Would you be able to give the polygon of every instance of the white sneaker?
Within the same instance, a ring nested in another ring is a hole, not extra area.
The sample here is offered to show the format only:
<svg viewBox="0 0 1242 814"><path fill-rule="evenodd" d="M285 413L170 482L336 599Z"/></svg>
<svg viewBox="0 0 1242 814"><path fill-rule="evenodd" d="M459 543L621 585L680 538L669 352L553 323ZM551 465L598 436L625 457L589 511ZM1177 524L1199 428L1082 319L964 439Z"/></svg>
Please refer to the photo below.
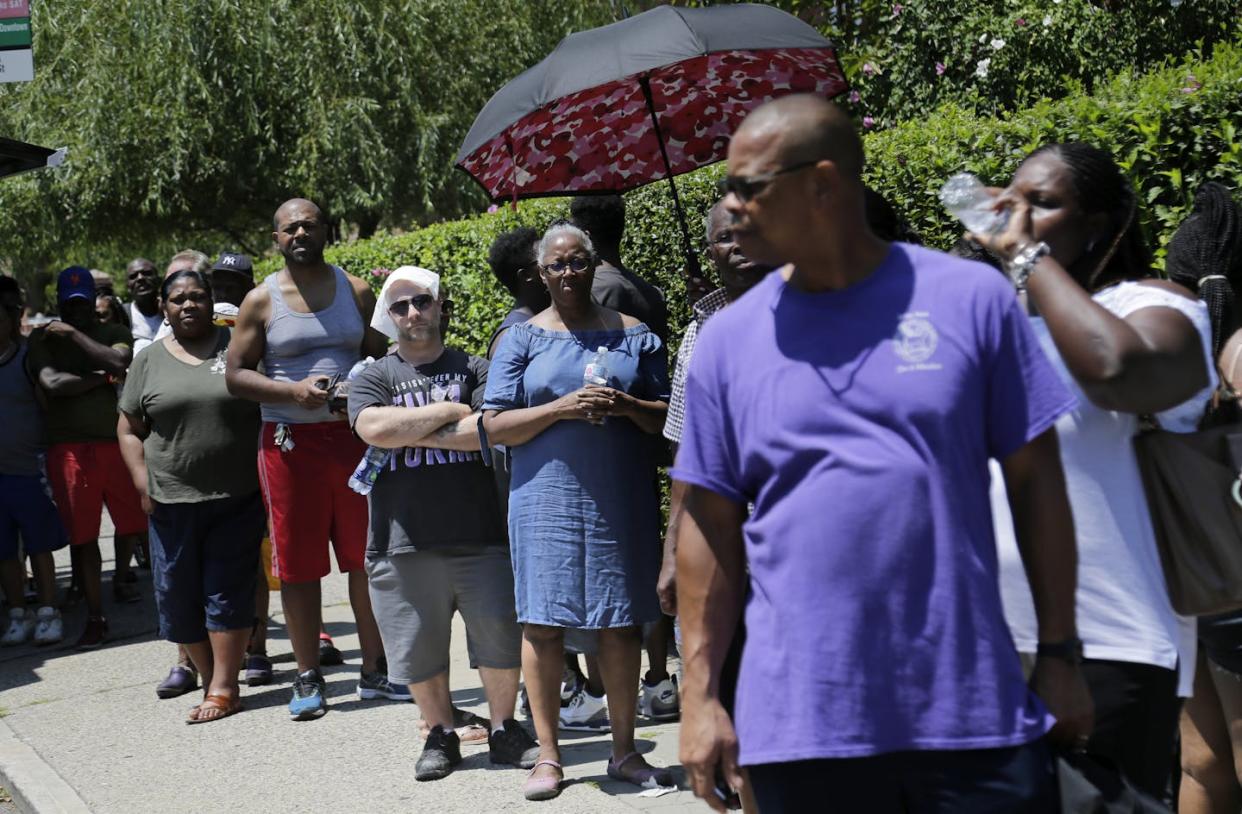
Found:
<svg viewBox="0 0 1242 814"><path fill-rule="evenodd" d="M563 673L560 691L560 702L562 707L567 706L570 702L575 694L580 690L584 683L573 670L566 668Z"/></svg>
<svg viewBox="0 0 1242 814"><path fill-rule="evenodd" d="M641 695L639 705L639 715L658 721L670 721L679 719L679 689L675 678L670 676L653 685L648 685L645 679L641 682Z"/></svg>
<svg viewBox="0 0 1242 814"><path fill-rule="evenodd" d="M29 609L21 608L10 608L9 613L9 622L4 634L0 639L0 645L9 646L22 644L29 638L35 626L35 616Z"/></svg>
<svg viewBox="0 0 1242 814"><path fill-rule="evenodd" d="M45 645L57 643L63 640L63 622L59 610L50 606L40 607L37 613L37 622L34 632L34 642L39 645Z"/></svg>
<svg viewBox="0 0 1242 814"><path fill-rule="evenodd" d="M567 704L561 708L559 718L559 728L563 730L601 733L610 732L606 696L594 697L584 685L573 696Z"/></svg>

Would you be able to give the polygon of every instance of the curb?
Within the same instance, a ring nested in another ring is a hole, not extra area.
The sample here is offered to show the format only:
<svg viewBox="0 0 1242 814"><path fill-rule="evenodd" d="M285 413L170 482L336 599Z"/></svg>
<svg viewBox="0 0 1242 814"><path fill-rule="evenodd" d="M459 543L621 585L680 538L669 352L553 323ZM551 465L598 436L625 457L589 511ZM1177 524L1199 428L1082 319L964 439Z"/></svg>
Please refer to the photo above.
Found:
<svg viewBox="0 0 1242 814"><path fill-rule="evenodd" d="M24 814L90 814L90 810L74 789L46 762L30 747L18 738L16 734L8 724L0 719L0 781L10 793L18 810Z"/></svg>

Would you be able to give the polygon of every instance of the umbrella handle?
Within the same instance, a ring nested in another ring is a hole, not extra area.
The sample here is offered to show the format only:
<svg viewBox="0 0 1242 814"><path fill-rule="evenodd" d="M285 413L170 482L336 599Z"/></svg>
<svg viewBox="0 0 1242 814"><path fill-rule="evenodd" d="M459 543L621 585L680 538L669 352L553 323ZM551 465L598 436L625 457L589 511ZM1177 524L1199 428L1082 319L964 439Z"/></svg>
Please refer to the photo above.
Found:
<svg viewBox="0 0 1242 814"><path fill-rule="evenodd" d="M648 75L644 74L638 78L652 121L660 152L664 165L672 196L675 213L677 217L682 237L686 263L684 271L687 281L692 303L702 296L703 281L702 272L698 257L692 245L685 216L675 182L663 135L659 124Z"/></svg>

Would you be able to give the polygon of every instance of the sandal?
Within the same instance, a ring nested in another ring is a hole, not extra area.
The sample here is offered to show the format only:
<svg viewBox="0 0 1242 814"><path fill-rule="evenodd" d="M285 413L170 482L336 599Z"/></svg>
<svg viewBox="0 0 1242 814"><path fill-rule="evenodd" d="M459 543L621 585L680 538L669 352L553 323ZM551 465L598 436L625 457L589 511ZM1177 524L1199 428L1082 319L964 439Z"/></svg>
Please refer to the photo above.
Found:
<svg viewBox="0 0 1242 814"><path fill-rule="evenodd" d="M523 794L525 799L531 801L538 801L552 799L558 796L561 792L561 783L564 778L562 764L551 760L540 760L531 768L527 778L523 784ZM559 776L549 776L535 777L535 772L543 765L551 766L558 771Z"/></svg>
<svg viewBox="0 0 1242 814"><path fill-rule="evenodd" d="M491 722L486 718L464 710L453 707L454 727L462 743L484 743L488 741L491 729Z"/></svg>
<svg viewBox="0 0 1242 814"><path fill-rule="evenodd" d="M645 788L668 787L675 787L675 782L671 772L665 768L659 768L646 765L642 768L627 775L622 772L621 767L627 762L636 757L642 758L638 752L634 751L626 755L617 762L610 756L607 767L607 773L609 777L636 785Z"/></svg>
<svg viewBox="0 0 1242 814"><path fill-rule="evenodd" d="M193 708L186 720L186 724L196 724L218 720L242 711L243 706L239 697L230 697L218 694L208 694L202 703ZM202 717L203 713L218 712L210 717Z"/></svg>
<svg viewBox="0 0 1242 814"><path fill-rule="evenodd" d="M462 744L476 744L487 743L490 737L491 727L489 719L453 706L453 728ZM424 719L420 724L421 737L426 738L431 730Z"/></svg>

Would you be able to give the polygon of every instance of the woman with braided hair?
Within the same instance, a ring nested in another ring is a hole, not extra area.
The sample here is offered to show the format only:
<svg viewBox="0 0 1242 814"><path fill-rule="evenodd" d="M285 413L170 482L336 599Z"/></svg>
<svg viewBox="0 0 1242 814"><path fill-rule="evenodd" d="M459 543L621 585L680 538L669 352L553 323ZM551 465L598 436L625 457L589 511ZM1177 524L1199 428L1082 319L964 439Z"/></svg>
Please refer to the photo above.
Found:
<svg viewBox="0 0 1242 814"><path fill-rule="evenodd" d="M1043 654L1036 669L1057 669L1057 657L1081 663L1095 706L1095 730L1083 744L1087 751L1111 759L1137 788L1162 798L1172 767L1180 697L1189 695L1193 678L1195 638L1193 621L1175 615L1168 597L1132 441L1143 415L1155 416L1167 431L1194 431L1215 385L1207 307L1184 286L1154 278L1150 256L1140 230L1137 196L1110 154L1082 142L1042 146L1026 158L993 204L1010 215L1002 233L972 236L1002 261L1017 286L1025 290L1034 330L1055 368L1079 399L1079 406L1056 424L1079 552L1076 615L1079 641L1050 642L1041 637L1014 536L1004 500L993 500L1006 617L1019 652Z"/></svg>
<svg viewBox="0 0 1242 814"><path fill-rule="evenodd" d="M1242 612L1200 618L1198 628L1200 647L1193 694L1181 712L1181 760L1183 775L1179 793L1179 811L1188 814L1242 810L1242 786L1239 779L1242 762ZM1227 188L1211 181L1198 190L1191 215L1181 224L1169 245L1166 268L1170 280L1197 291L1206 304L1211 320L1212 349L1225 382L1208 420L1214 425L1239 421L1238 389L1242 384L1242 341L1235 304L1235 291L1242 281L1242 214Z"/></svg>

